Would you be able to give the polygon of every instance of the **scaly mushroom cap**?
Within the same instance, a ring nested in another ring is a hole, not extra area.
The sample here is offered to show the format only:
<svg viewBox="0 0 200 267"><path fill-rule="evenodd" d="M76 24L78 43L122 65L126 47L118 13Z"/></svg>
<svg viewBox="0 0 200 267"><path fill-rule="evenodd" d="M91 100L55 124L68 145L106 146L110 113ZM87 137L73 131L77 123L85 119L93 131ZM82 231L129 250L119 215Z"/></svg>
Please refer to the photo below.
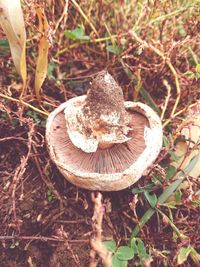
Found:
<svg viewBox="0 0 200 267"><path fill-rule="evenodd" d="M121 89L107 72L101 72L94 80L91 85L87 96L81 96L73 98L62 104L49 115L46 128L46 138L51 158L55 163L67 180L80 187L93 190L111 191L115 191L123 189L131 185L137 181L156 158L161 150L162 144L162 128L160 120L156 113L149 107L141 103L127 102L123 102L123 95Z"/></svg>

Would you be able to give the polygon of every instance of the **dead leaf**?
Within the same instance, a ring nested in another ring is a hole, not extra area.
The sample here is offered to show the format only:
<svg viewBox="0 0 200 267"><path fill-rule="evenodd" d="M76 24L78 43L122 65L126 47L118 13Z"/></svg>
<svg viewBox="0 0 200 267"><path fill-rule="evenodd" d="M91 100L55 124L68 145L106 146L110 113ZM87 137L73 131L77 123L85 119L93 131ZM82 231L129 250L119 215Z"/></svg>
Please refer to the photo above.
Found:
<svg viewBox="0 0 200 267"><path fill-rule="evenodd" d="M49 39L49 27L47 19L44 12L44 9L40 7L36 8L36 10L39 22L39 31L42 35L42 36L39 42L38 51L38 55L36 67L35 80L35 90L37 98L40 98L40 93L41 87L45 79L47 74L48 62L48 53L50 44Z"/></svg>
<svg viewBox="0 0 200 267"><path fill-rule="evenodd" d="M172 158L171 166L172 164L176 169L187 170L187 175L192 176L190 177L196 178L200 177L200 101L195 104L190 109L182 126L180 132L182 136L184 136L186 141L180 141L176 144L175 151L178 160L174 161ZM173 205L177 205L182 203L181 201L177 201L174 192L165 202ZM178 188L178 190L186 190L190 188L190 185L188 181L184 181ZM178 173L175 177L178 177Z"/></svg>
<svg viewBox="0 0 200 267"><path fill-rule="evenodd" d="M26 66L26 57L25 53L26 47L26 34L25 27L22 10L21 7L20 0L0 0L0 23L2 27L2 28L6 35L9 42L11 52L13 60L14 63L17 71L21 76L22 77L24 86L25 86L26 79L27 75Z"/></svg>
<svg viewBox="0 0 200 267"><path fill-rule="evenodd" d="M181 167L182 170L184 170L192 160L196 157L198 157L196 164L188 174L189 175L194 178L196 178L200 177L200 101L195 105L191 107L186 118L184 122L184 124L181 130L181 135L184 136L187 141L181 141L176 144L175 153L178 157L180 157L178 161L172 163L172 165L176 167L177 168ZM192 149L192 152L188 154L188 148Z"/></svg>

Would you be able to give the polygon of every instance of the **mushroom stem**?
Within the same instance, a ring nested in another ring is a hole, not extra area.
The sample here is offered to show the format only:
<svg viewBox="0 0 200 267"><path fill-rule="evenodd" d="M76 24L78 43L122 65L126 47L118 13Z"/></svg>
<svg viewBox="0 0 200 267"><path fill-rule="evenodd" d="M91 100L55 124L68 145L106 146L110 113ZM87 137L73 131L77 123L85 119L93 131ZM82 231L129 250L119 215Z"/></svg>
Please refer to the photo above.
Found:
<svg viewBox="0 0 200 267"><path fill-rule="evenodd" d="M101 149L106 149L110 148L115 144L111 143L107 143L99 142L98 148L99 147Z"/></svg>
<svg viewBox="0 0 200 267"><path fill-rule="evenodd" d="M85 152L95 152L99 146L102 149L111 147L114 143L122 143L129 140L130 122L130 116L126 110L124 104L123 92L121 88L107 71L102 71L93 79L84 102L82 103L74 103L72 108L67 107L65 110L65 116L67 124L67 131L72 142L76 147L80 148Z"/></svg>

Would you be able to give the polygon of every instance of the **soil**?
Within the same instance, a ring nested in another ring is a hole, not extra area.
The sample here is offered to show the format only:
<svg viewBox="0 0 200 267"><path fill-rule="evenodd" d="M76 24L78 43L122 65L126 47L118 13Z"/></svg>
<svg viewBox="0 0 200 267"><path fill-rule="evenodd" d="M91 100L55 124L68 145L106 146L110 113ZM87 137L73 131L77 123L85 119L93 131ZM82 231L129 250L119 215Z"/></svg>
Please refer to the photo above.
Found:
<svg viewBox="0 0 200 267"><path fill-rule="evenodd" d="M0 126L0 172L1 176L0 183L0 219L1 223L0 228L0 240L2 240L0 248L0 267L17 266L17 267L44 266L89 266L90 240L92 233L92 226L93 204L91 200L91 192L79 189L67 182L62 176L54 165L50 162L45 143L43 139L44 131L41 127L35 127L31 141L27 134L30 130L30 126L34 123L30 120L25 120L21 126L18 122L14 127L4 121ZM104 222L104 236L109 239L113 237L114 227L108 215ZM21 174L20 169L27 158L27 162ZM31 142L31 152L28 151L28 143ZM115 210L119 206L115 204ZM117 218L116 212L113 216Z"/></svg>
<svg viewBox="0 0 200 267"><path fill-rule="evenodd" d="M91 191L80 189L67 182L50 160L44 139L45 129L42 125L37 125L33 119L16 117L15 120L2 119L0 126L0 217L1 224L0 229L0 267L20 267L73 267L77 266L88 267L90 260L90 240L93 235L93 225L92 220L94 204L91 199ZM135 202L130 188L117 192L103 193L105 211L103 225L103 239L114 239L121 244L126 244L137 221L134 213L129 204ZM168 266L174 266L174 259L177 254L172 251L177 251L177 240L172 241L172 232L170 226L161 221L157 216L153 216L146 226L141 230L140 235L143 241L157 249L164 249L173 252L169 257ZM181 213L187 215L187 220L180 225L181 218L177 213L177 223L180 227L188 227L188 235L194 244L198 238L198 232L193 232L192 227L200 227L196 223L199 219L198 211L194 209L189 212L183 207ZM148 203L143 198L139 198L135 211L139 219L149 207ZM144 176L134 187L143 186L150 183L149 176ZM161 266L163 259L155 254L151 266ZM103 265L97 258L99 267ZM163 151L158 160L163 158ZM13 110L12 104L9 108Z"/></svg>

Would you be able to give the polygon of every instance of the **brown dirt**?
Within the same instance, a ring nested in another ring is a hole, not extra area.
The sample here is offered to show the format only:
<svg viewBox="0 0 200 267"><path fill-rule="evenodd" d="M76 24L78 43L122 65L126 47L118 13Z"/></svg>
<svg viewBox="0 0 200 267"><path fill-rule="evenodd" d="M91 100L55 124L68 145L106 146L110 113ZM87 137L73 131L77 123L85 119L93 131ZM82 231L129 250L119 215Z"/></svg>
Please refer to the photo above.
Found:
<svg viewBox="0 0 200 267"><path fill-rule="evenodd" d="M44 139L45 129L34 120L15 112L16 106L9 102L7 106L7 113L1 111L0 136L0 222L0 266L33 267L41 267L45 266L54 267L73 267L80 266L85 267L89 266L90 244L90 239L93 233L92 223L93 207L90 191L79 189L67 182L50 160ZM126 244L137 221L136 217L129 205L133 199L130 188L119 192L103 193L105 211L103 226L103 235L105 239L114 239L121 244ZM178 249L181 243L174 239L172 229L160 217L154 216L141 231L140 236L147 248L152 247L156 250L152 252L153 261L151 266L163 266L163 258L155 252L158 250L167 250L171 252L167 260L168 267L176 266L176 257ZM191 243L198 251L199 247L198 238L199 216L198 209L190 206L188 210L187 196L185 196L186 202L174 215L174 223L182 230L186 231ZM142 194L136 207L136 212L139 219L149 206ZM150 176L143 177L134 187L148 185L155 174L151 173ZM158 158L158 162L168 161L167 154L163 151ZM154 191L159 195L162 191L155 188ZM192 266L189 259L185 266ZM162 185L166 186L164 176ZM98 266L102 266L100 260Z"/></svg>

